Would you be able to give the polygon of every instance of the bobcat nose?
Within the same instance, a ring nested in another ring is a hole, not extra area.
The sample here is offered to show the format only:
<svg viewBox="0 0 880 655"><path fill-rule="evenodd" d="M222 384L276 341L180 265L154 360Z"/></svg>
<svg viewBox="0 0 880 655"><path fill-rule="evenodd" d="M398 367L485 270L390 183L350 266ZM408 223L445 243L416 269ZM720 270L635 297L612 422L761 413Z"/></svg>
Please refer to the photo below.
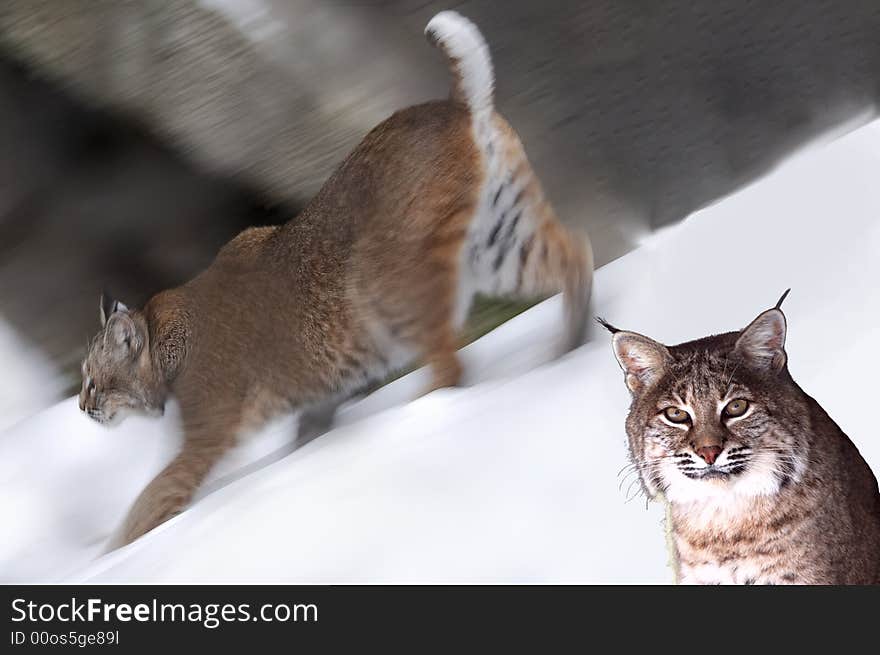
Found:
<svg viewBox="0 0 880 655"><path fill-rule="evenodd" d="M722 447L715 445L711 445L709 446L703 446L696 449L696 453L710 465L714 463L722 451Z"/></svg>

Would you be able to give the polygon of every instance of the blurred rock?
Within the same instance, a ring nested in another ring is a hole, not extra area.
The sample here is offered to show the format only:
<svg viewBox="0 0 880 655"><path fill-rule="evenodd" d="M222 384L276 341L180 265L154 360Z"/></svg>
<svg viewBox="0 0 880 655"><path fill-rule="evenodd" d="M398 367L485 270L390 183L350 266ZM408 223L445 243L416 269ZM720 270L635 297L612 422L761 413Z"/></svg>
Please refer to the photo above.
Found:
<svg viewBox="0 0 880 655"><path fill-rule="evenodd" d="M29 344L36 347L75 382L87 337L98 330L98 297L103 288L137 306L158 290L185 282L213 259L219 247L246 226L284 221L297 213L298 204L279 205L238 181L203 173L132 118L84 107L7 57L0 57L0 256L0 316ZM9 364L1 351L0 363Z"/></svg>
<svg viewBox="0 0 880 655"><path fill-rule="evenodd" d="M498 76L498 105L517 128L563 219L590 228L599 265L629 250L648 229L673 221L756 177L796 146L845 120L874 112L880 91L880 3L873 0L684 1L603 0L538 3L527 0L465 0L454 7L478 22L492 48ZM0 12L0 38L95 104L124 107L211 170L232 173L282 199L310 197L341 158L376 123L400 106L447 93L446 71L440 56L425 44L421 31L431 15L449 4L437 1L395 0L344 4L307 0L173 0L98 2L83 0L6 0Z"/></svg>
<svg viewBox="0 0 880 655"><path fill-rule="evenodd" d="M0 5L0 49L7 50L0 73L0 316L71 371L87 334L94 330L97 293L103 284L125 299L138 304L157 289L181 282L210 261L218 246L247 224L288 219L368 130L399 107L448 93L447 72L441 55L427 45L421 32L429 17L449 4L433 0L391 0L343 4L311 0L4 0ZM676 220L749 182L797 146L845 121L866 120L875 114L880 93L880 3L875 0L712 0L603 0L540 3L529 0L465 0L454 7L478 23L492 49L497 75L497 105L519 131L534 165L563 220L589 229L599 266L630 250L650 229Z"/></svg>

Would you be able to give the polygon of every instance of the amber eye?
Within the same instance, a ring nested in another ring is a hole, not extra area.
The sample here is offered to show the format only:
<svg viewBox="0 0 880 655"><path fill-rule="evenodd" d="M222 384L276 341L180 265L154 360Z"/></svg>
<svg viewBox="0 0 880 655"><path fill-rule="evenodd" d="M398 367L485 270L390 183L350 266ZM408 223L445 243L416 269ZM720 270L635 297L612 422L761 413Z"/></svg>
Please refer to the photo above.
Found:
<svg viewBox="0 0 880 655"><path fill-rule="evenodd" d="M749 403L744 399L736 399L731 401L724 407L723 414L726 417L738 417L743 415L749 407Z"/></svg>
<svg viewBox="0 0 880 655"><path fill-rule="evenodd" d="M672 406L665 409L663 413L668 420L674 423L687 423L691 418L687 412L677 407Z"/></svg>

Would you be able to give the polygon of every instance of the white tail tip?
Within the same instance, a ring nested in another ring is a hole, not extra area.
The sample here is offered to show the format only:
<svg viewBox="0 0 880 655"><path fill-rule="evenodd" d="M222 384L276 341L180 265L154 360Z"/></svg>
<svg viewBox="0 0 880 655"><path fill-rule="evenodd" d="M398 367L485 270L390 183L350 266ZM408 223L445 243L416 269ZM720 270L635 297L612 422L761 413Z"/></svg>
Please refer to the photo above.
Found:
<svg viewBox="0 0 880 655"><path fill-rule="evenodd" d="M429 39L436 43L446 55L449 60L454 78L452 92L454 98L465 103L473 113L491 112L493 107L493 97L494 75L488 47L477 27L468 19L453 11L443 11L434 16L426 26L425 33Z"/></svg>

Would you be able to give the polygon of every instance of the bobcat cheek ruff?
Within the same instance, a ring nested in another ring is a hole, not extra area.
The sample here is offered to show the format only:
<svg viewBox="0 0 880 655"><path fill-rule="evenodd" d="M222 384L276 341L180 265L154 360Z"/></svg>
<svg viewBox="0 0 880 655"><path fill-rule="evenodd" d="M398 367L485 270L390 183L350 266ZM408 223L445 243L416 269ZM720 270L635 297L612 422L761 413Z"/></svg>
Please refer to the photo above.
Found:
<svg viewBox="0 0 880 655"><path fill-rule="evenodd" d="M682 581L694 583L774 583L853 584L880 583L880 496L874 476L854 445L813 399L806 395L790 377L785 342L788 325L780 308L788 290L773 308L762 313L741 331L712 336L668 347L640 334L620 330L600 320L612 335L613 348L633 399L626 422L632 466L648 496L663 495L670 504L672 534Z"/></svg>

